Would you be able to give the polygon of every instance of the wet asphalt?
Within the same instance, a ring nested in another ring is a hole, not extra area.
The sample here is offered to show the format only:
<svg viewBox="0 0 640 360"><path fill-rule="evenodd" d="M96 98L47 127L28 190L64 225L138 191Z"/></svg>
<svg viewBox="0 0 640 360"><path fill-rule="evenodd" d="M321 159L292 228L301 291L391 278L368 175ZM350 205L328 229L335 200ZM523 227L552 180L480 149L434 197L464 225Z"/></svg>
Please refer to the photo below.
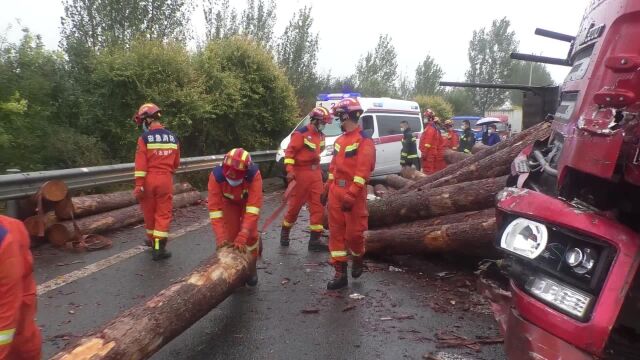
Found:
<svg viewBox="0 0 640 360"><path fill-rule="evenodd" d="M501 345L482 345L479 351L464 347L438 348L438 332L452 332L470 339L480 336L499 336L497 326L487 305L473 290L473 276L470 269L440 258L411 258L407 267L375 260L367 260L369 270L358 280L350 279L349 287L340 291L326 291L326 284L334 272L327 262L327 253L310 253L306 250L308 215L304 209L292 233L292 242L289 248L279 247L279 219L265 232L263 257L258 265L259 283L256 288L242 288L156 354L151 359L422 359L429 355L436 359L505 359ZM169 245L174 257L164 262L152 262L147 251L39 296L38 322L44 334L43 355L48 358L86 332L99 327L126 309L147 300L175 280L182 277L215 252L213 235L209 226L204 226L175 239ZM111 249L87 253L69 253L43 246L35 250L37 282L42 283L138 245L144 236L143 227L122 229L107 235L114 241ZM204 204L176 211L172 231L206 220L207 212ZM265 219L279 204L281 192L266 194L262 212Z"/></svg>

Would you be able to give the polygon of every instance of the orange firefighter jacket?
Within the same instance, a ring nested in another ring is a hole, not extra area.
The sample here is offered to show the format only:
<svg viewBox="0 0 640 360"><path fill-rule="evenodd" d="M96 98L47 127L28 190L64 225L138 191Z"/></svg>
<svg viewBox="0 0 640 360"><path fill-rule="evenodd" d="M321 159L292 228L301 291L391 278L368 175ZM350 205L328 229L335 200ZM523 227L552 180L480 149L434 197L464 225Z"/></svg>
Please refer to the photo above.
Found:
<svg viewBox="0 0 640 360"><path fill-rule="evenodd" d="M365 187L375 166L376 158L375 146L371 137L358 126L357 128L340 136L334 143L334 154L330 165L328 182L344 182L349 185L347 190L356 198Z"/></svg>
<svg viewBox="0 0 640 360"><path fill-rule="evenodd" d="M311 124L310 124L297 130L292 134L290 142L285 152L285 158L284 162L286 167L287 172L292 171L294 166L306 166L319 164L320 160L320 154L323 150L325 145L325 137L323 133L319 131Z"/></svg>
<svg viewBox="0 0 640 360"><path fill-rule="evenodd" d="M145 177L149 174L155 173L162 174L173 174L180 163L180 152L178 138L171 132L158 124L153 124L150 129L141 135L138 140L135 158L135 182L136 186L143 186Z"/></svg>

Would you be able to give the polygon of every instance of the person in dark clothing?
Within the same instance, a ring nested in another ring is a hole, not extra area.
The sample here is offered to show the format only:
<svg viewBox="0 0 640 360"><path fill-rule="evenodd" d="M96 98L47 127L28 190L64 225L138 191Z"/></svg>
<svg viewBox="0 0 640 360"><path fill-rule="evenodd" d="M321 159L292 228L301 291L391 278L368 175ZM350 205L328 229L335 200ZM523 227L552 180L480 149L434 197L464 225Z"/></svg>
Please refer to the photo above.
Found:
<svg viewBox="0 0 640 360"><path fill-rule="evenodd" d="M402 167L410 167L413 165L418 170L420 166L417 153L417 138L413 134L412 130L409 126L409 123L406 121L402 121L400 125L403 134L401 154L400 161Z"/></svg>
<svg viewBox="0 0 640 360"><path fill-rule="evenodd" d="M470 122L464 119L462 128L463 132L460 138L459 142L458 151L471 154L471 150L474 145L476 141L474 132L470 129Z"/></svg>
<svg viewBox="0 0 640 360"><path fill-rule="evenodd" d="M488 130L486 134L486 136L487 137L483 136L483 142L485 145L492 146L500 142L501 141L500 137L497 133L497 128L495 124L492 124L488 126Z"/></svg>

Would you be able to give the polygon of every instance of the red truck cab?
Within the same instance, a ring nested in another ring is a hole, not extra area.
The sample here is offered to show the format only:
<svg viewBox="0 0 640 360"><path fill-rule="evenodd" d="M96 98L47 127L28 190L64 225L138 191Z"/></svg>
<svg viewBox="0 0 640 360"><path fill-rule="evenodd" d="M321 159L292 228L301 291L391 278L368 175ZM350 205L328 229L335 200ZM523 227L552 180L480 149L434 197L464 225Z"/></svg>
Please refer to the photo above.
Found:
<svg viewBox="0 0 640 360"><path fill-rule="evenodd" d="M553 119L551 137L526 148L514 162L508 187L497 196L498 248L505 256L500 268L508 278L508 292L486 289L505 335L505 347L509 359L640 359L640 280L637 275L640 262L640 38L640 0L592 0L585 13L578 35L570 40L571 49L565 63L572 67L561 88L559 103Z"/></svg>

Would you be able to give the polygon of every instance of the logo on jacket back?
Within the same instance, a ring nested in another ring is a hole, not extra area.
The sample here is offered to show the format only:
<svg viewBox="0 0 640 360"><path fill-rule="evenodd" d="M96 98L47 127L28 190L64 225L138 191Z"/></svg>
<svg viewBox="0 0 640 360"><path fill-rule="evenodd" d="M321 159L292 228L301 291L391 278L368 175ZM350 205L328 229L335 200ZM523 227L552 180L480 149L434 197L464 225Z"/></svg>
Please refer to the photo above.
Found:
<svg viewBox="0 0 640 360"><path fill-rule="evenodd" d="M174 152L172 151L177 149L177 139L172 133L167 130L163 129L158 129L149 131L142 136L148 150L153 150L153 153L157 155L164 156L170 155Z"/></svg>

